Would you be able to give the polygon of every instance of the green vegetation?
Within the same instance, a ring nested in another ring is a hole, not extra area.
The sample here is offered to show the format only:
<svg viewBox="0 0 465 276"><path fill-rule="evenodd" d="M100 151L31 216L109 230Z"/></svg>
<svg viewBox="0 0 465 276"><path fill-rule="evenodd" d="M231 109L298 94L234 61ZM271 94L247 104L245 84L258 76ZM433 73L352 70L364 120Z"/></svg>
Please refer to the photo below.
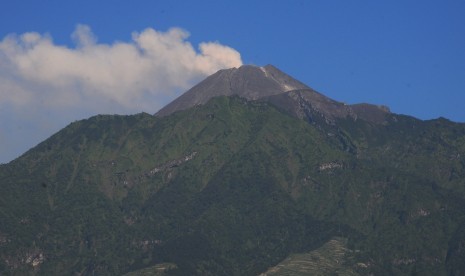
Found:
<svg viewBox="0 0 465 276"><path fill-rule="evenodd" d="M142 275L149 273L163 273L169 275L257 275L285 260L279 267L293 267L302 260L303 267L320 267L320 273L394 275L464 275L465 210L465 125L443 120L421 121L405 116L391 115L384 125L349 119L330 124L315 120L310 123L292 117L265 103L251 102L235 97L218 97L203 105L162 118L144 114L129 116L97 116L71 124L16 160L0 167L0 274L61 275L77 274L116 275Z"/></svg>

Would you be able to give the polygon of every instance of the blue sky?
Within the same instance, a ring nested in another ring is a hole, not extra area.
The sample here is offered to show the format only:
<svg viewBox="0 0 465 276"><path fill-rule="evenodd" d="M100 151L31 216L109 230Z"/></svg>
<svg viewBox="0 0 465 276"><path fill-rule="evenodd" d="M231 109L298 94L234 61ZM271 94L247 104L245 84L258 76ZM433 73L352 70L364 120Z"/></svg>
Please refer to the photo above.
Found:
<svg viewBox="0 0 465 276"><path fill-rule="evenodd" d="M423 119L443 117L465 123L465 1L448 0L444 1L362 1L358 0L278 1L91 1L19 0L4 2L0 11L0 163L10 161L71 122L100 113L130 114L143 111L153 113L192 85L217 69L242 63L260 65L271 64L333 99L348 103L364 102L388 105L393 112L410 115Z"/></svg>

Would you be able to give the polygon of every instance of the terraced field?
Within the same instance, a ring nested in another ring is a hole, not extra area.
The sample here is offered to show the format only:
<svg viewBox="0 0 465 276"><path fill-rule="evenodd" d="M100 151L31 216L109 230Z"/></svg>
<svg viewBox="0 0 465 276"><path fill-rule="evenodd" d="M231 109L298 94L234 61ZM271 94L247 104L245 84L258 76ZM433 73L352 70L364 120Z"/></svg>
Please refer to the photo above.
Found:
<svg viewBox="0 0 465 276"><path fill-rule="evenodd" d="M359 275L355 271L352 266L351 258L353 254L346 246L346 240L342 238L334 238L319 248L308 253L300 254L294 254L290 256L276 266L271 268L259 276L288 276L311 275L337 275L344 276Z"/></svg>
<svg viewBox="0 0 465 276"><path fill-rule="evenodd" d="M172 269L176 269L176 265L171 263L162 263L154 266L135 271L126 274L123 276L161 276L166 275L166 272Z"/></svg>

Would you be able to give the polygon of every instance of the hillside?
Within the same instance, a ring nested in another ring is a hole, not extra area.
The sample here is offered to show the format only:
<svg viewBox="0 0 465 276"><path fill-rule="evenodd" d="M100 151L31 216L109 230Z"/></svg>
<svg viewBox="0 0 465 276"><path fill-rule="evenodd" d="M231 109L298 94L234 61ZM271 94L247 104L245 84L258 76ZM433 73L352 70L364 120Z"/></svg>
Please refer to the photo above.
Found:
<svg viewBox="0 0 465 276"><path fill-rule="evenodd" d="M345 106L329 99L318 102L305 89L281 92L255 100L234 96L213 96L204 103L161 116L142 114L127 116L97 116L71 124L17 159L0 167L0 274L59 275L118 275L168 266L164 274L185 275L258 275L281 263L293 263L289 256L313 258L328 248L337 250L321 259L330 260L341 250L352 252L338 271L362 275L460 275L465 273L465 137L465 125L442 119L427 121L390 113L385 108L373 106ZM280 101L269 99L280 95L289 99ZM332 241L345 241L331 248ZM325 108L329 104L335 108L330 112Z"/></svg>

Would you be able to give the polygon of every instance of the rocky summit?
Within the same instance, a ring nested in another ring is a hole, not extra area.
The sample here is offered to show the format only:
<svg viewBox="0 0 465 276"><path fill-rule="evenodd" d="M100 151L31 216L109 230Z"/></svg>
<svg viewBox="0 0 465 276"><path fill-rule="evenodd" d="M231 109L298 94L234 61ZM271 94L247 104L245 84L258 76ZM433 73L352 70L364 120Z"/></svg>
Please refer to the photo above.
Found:
<svg viewBox="0 0 465 276"><path fill-rule="evenodd" d="M389 111L388 107L366 104L348 105L329 98L317 92L299 81L284 73L272 65L267 65L263 67L259 67L250 65L245 65L237 68L221 70L206 79L167 105L155 114L157 116L166 116L174 112L187 109L197 105L203 105L211 99L220 96L231 96L235 95L250 100L262 101L268 102L288 113L301 119L305 117L310 120L314 120L313 116L318 116L329 122L333 122L335 118L343 118L350 117L354 119L361 119L376 122L384 122L385 116Z"/></svg>
<svg viewBox="0 0 465 276"><path fill-rule="evenodd" d="M309 89L309 87L287 75L272 65L267 65L263 67L259 67L250 65L244 65L239 68L234 68L221 70L207 78L167 105L156 113L157 116L165 116L177 111L187 109L197 105L202 105L206 103L211 99L220 96L231 96L235 95L250 100L257 100L269 96L283 93L294 90L303 89Z"/></svg>
<svg viewBox="0 0 465 276"><path fill-rule="evenodd" d="M424 121L409 116L391 113L387 107L368 104L348 105L329 98L271 66L251 66L222 70L207 78L153 115L144 113L128 116L100 115L72 123L18 158L0 167L0 275L465 275L465 125L442 118Z"/></svg>

